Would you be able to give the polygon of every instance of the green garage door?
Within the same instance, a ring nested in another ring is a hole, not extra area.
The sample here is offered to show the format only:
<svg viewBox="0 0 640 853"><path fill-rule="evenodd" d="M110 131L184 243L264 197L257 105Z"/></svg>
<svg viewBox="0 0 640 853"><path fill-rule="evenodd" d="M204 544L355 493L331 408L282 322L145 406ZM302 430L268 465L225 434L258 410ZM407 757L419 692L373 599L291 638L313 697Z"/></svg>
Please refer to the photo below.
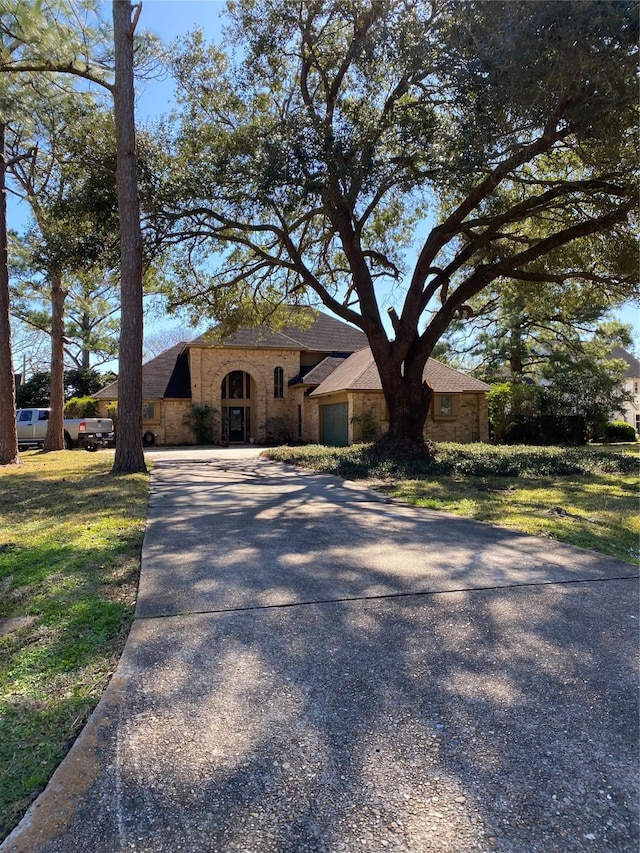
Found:
<svg viewBox="0 0 640 853"><path fill-rule="evenodd" d="M341 403L322 406L322 440L325 445L334 446L347 446L348 442L348 403Z"/></svg>

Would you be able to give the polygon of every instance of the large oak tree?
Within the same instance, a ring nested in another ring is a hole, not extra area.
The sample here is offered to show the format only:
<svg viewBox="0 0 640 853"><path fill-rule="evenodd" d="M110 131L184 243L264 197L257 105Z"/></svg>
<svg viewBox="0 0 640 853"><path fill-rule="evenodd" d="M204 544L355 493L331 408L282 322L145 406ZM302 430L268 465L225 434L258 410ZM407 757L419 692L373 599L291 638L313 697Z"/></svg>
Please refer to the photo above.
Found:
<svg viewBox="0 0 640 853"><path fill-rule="evenodd" d="M419 440L433 394L423 379L423 367L439 339L454 320L470 315L472 297L504 280L544 286L571 279L608 286L609 274L604 263L593 269L586 246L593 236L624 233L637 202L636 167L638 4L630 2L456 2L452 0L349 0L239 0L231 5L226 52L206 44L198 31L185 40L173 64L183 105L178 125L167 130L166 146L173 146L156 198L172 240L182 245L181 279L170 296L174 305L191 303L197 315L247 318L247 306L311 298L366 332L382 381L393 436ZM383 314L388 306L393 332Z"/></svg>

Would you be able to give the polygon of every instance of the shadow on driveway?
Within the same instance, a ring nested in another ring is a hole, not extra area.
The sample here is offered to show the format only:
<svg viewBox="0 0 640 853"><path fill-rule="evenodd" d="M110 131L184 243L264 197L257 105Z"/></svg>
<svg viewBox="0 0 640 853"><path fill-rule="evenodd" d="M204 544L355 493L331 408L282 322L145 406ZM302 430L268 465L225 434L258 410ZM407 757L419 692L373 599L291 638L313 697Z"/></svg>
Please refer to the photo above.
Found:
<svg viewBox="0 0 640 853"><path fill-rule="evenodd" d="M634 566L578 549L435 513L386 504L331 477L312 476L253 459L223 458L191 464L167 461L155 467L137 615L121 664L93 719L37 804L0 850L36 853L198 851L287 853L357 851L596 851L638 850L637 578Z"/></svg>

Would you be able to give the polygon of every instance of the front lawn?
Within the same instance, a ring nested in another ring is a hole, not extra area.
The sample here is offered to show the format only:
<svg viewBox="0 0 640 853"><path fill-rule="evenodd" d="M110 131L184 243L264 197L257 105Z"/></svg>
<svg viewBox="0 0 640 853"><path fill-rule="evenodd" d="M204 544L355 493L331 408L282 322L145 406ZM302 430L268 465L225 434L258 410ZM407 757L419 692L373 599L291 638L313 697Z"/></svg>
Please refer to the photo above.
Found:
<svg viewBox="0 0 640 853"><path fill-rule="evenodd" d="M21 454L22 466L0 467L0 840L8 833L43 787L92 712L117 664L133 618L148 494L148 478L143 475L111 476L113 454L108 451L92 454L79 451L51 453L32 451Z"/></svg>
<svg viewBox="0 0 640 853"><path fill-rule="evenodd" d="M273 459L352 479L369 479L373 487L392 497L416 505L493 523L590 549L634 563L640 563L640 538L638 444L577 448L546 448L440 444L433 460L388 459L378 456L373 445L357 445L345 448L329 448L317 445L276 448L263 453Z"/></svg>

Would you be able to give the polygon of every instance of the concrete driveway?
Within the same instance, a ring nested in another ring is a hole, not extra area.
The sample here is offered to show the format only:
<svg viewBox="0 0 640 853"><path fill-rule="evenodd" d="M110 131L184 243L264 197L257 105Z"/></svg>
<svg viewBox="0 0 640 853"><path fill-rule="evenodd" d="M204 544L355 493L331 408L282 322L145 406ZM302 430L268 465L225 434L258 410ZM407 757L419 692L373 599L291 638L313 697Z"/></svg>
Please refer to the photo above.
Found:
<svg viewBox="0 0 640 853"><path fill-rule="evenodd" d="M17 829L0 847L1 853L177 853L280 853L380 851L636 852L638 848L638 588L636 567L598 554L450 516L389 503L355 484L302 472L259 459L256 450L156 451L136 617L121 663L95 714L44 792Z"/></svg>

